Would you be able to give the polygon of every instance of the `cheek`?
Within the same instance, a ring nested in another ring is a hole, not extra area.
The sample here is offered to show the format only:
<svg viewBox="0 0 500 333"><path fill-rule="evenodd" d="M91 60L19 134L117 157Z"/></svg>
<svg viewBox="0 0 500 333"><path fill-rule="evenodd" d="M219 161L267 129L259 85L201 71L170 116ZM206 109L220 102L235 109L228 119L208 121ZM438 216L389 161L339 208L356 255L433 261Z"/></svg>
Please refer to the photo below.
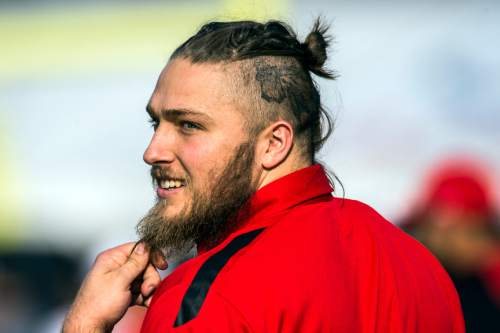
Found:
<svg viewBox="0 0 500 333"><path fill-rule="evenodd" d="M233 149L227 144L220 143L212 139L206 138L207 139L193 140L185 144L179 158L194 182L205 183L209 181L211 177L217 176L218 170L224 167L225 163Z"/></svg>
<svg viewBox="0 0 500 333"><path fill-rule="evenodd" d="M181 161L187 164L186 167L195 168L195 169L202 168L207 162L211 162L218 151L215 148L209 141L197 140L196 141L192 140L192 141L187 143L183 145L183 149L179 157Z"/></svg>

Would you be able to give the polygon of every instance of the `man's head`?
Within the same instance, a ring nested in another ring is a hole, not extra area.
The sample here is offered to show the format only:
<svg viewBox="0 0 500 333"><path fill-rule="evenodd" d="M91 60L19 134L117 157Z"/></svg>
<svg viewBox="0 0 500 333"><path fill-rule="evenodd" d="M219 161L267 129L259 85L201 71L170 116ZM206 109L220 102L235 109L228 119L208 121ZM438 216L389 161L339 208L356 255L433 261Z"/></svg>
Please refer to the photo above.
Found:
<svg viewBox="0 0 500 333"><path fill-rule="evenodd" d="M232 228L230 220L257 189L282 176L313 163L315 153L326 138L322 136L322 118L326 117L327 136L331 129L331 123L321 107L319 95L310 73L332 78L332 74L322 68L326 55L327 42L324 37L325 29L317 22L304 43L299 43L291 29L281 23L272 21L265 24L247 22L209 23L177 49L161 74L147 108L156 131L144 155L144 160L152 166L152 176L157 186L158 202L138 226L140 236L153 247L176 250L188 247L193 242L214 243Z"/></svg>
<svg viewBox="0 0 500 333"><path fill-rule="evenodd" d="M281 119L288 121L293 127L296 144L300 144L302 156L311 163L314 159L314 153L318 151L331 131L331 122L321 105L319 93L310 73L326 78L334 79L334 74L323 67L327 57L329 38L324 35L328 29L317 20L303 44L299 42L293 30L283 22L271 21L263 24L251 21L229 22L214 22L204 25L198 32L175 50L170 60L184 59L196 64L218 64L226 66L234 93L240 103L246 121L252 134L258 133L272 122ZM325 129L327 134L322 136ZM322 124L322 119L327 124Z"/></svg>

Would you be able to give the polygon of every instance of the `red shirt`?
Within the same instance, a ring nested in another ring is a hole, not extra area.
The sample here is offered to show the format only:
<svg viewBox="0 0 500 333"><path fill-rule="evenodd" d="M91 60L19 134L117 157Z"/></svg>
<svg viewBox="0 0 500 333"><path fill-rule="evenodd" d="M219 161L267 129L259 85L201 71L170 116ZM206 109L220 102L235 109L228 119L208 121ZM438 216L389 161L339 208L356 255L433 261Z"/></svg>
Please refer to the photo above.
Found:
<svg viewBox="0 0 500 333"><path fill-rule="evenodd" d="M457 294L448 276L434 257L420 244L387 221L371 208L357 201L333 197L330 184L321 166L314 165L283 177L259 189L250 200L249 213L244 219L242 227L217 246L186 262L164 280L155 294L145 318L141 332L343 332L420 332L431 333L464 332L463 319Z"/></svg>

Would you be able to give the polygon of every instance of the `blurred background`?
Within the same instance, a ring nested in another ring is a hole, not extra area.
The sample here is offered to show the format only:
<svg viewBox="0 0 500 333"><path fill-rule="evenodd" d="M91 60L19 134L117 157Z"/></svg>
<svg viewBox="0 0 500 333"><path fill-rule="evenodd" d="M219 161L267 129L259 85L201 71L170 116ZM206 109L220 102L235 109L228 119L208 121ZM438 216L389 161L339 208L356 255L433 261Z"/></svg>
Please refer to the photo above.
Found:
<svg viewBox="0 0 500 333"><path fill-rule="evenodd" d="M134 226L154 201L154 192L142 154L152 134L145 108L159 73L173 49L209 20L253 19L262 20L273 18L288 21L304 39L317 14L332 24L335 40L328 65L340 75L336 82L318 81L324 103L336 120L335 132L318 157L342 180L344 191L337 189L337 194L363 201L419 239L422 232L415 232L418 218L428 221L429 201L454 203L446 207L488 216L485 229L493 241L487 252L497 254L500 160L500 2L488 0L466 1L383 1L373 2L338 0L248 0L240 1L218 0L154 1L0 0L0 291L0 332L58 332L62 315L96 254L102 250L122 242L136 239ZM429 180L444 165L473 165L480 185L452 187L443 198L434 194L443 189ZM136 332L143 312L135 308L129 316L134 323L121 324L114 331ZM489 281L500 281L500 275L494 275ZM432 242L420 239L432 250ZM499 315L493 304L493 315Z"/></svg>

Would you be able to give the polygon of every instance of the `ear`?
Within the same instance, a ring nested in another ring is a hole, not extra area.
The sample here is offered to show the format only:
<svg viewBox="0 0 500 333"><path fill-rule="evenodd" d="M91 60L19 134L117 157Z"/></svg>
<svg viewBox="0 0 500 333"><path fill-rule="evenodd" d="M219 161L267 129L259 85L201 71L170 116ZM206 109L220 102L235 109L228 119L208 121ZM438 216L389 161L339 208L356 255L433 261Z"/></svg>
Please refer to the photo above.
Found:
<svg viewBox="0 0 500 333"><path fill-rule="evenodd" d="M279 165L284 161L285 161L292 149L293 143L293 130L291 124L285 121L282 120L275 122L266 128L263 132L263 142L265 150L261 160L262 166L265 169L272 169Z"/></svg>

